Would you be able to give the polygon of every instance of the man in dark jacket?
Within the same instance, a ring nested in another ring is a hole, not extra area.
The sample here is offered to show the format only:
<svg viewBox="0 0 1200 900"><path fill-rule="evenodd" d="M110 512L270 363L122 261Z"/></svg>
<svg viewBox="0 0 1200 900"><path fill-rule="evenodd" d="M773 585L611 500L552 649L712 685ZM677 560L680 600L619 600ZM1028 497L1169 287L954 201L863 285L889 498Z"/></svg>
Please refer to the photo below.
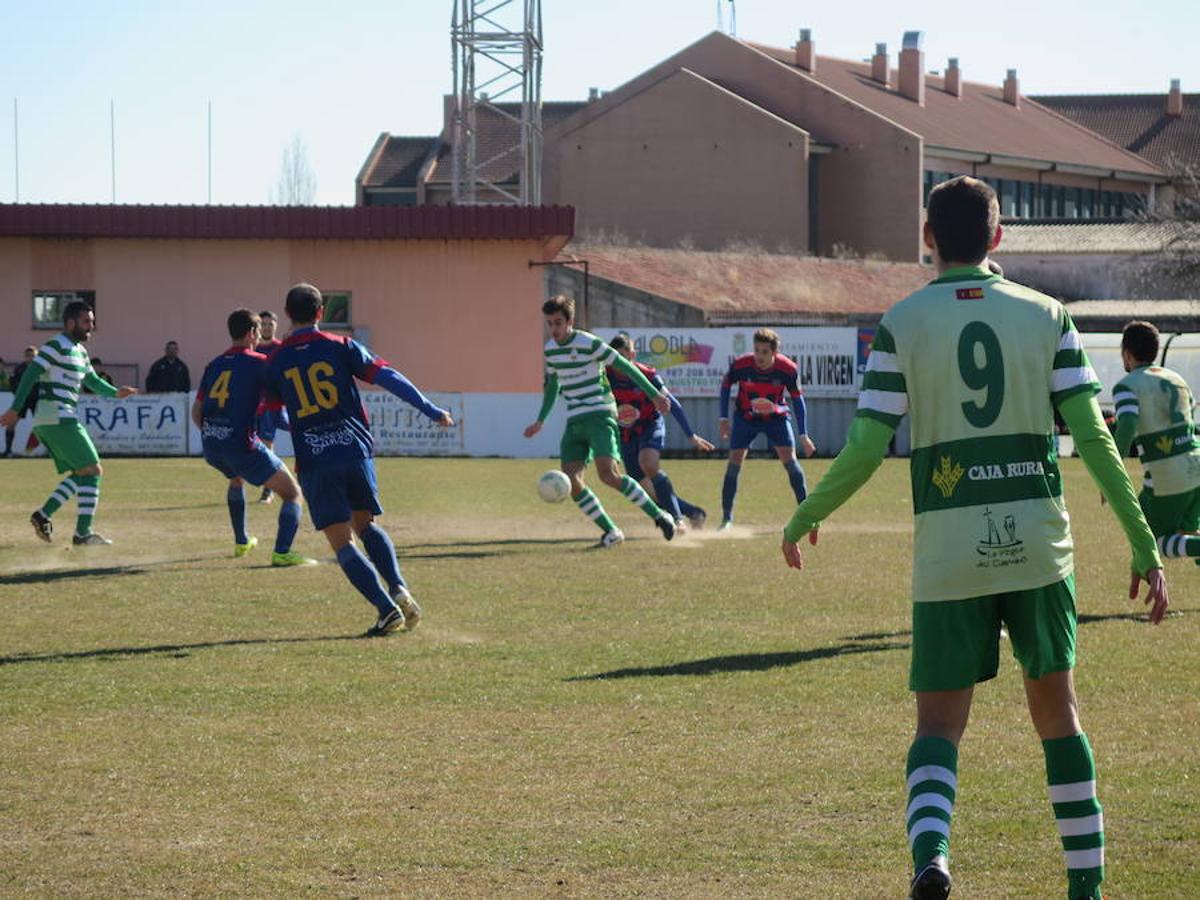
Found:
<svg viewBox="0 0 1200 900"><path fill-rule="evenodd" d="M15 366L10 380L12 390L18 385L29 363L36 357L37 347L30 346L25 349L23 362ZM5 429L5 445L3 456L11 456L12 446L15 436L16 424ZM24 416L28 412L32 411L37 403L38 393L36 388L30 392L29 397L19 412L20 416ZM31 443L36 440L31 433L30 438Z"/></svg>
<svg viewBox="0 0 1200 900"><path fill-rule="evenodd" d="M171 340L165 345L165 355L152 364L146 382L146 393L177 392L191 392L190 376L187 366L178 356L179 349L177 341Z"/></svg>

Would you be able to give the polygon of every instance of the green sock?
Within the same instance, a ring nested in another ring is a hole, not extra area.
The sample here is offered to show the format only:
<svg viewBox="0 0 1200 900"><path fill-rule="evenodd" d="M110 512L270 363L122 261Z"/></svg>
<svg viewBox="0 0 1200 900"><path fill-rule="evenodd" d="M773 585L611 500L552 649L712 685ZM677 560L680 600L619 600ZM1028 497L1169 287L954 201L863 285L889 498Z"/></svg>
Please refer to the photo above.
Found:
<svg viewBox="0 0 1200 900"><path fill-rule="evenodd" d="M606 533L615 529L615 524L607 514L596 495L588 488L584 487L583 491L572 498L582 512L590 518Z"/></svg>
<svg viewBox="0 0 1200 900"><path fill-rule="evenodd" d="M1195 557L1200 557L1200 535L1185 533L1181 533L1158 538L1157 543L1161 554L1164 558Z"/></svg>
<svg viewBox="0 0 1200 900"><path fill-rule="evenodd" d="M622 479L620 490L623 495L633 503L641 508L644 513L652 519L657 519L663 515L662 511L641 486L633 479L626 474Z"/></svg>
<svg viewBox="0 0 1200 900"><path fill-rule="evenodd" d="M77 492L77 484L73 476L68 475L56 488L40 509L42 513L49 518L66 502Z"/></svg>
<svg viewBox="0 0 1200 900"><path fill-rule="evenodd" d="M92 532L92 524L99 498L100 476L77 476L75 480L77 485L78 517L76 527L76 535L86 535Z"/></svg>
<svg viewBox="0 0 1200 900"><path fill-rule="evenodd" d="M924 737L915 739L910 748L907 761L908 806L906 815L908 836L915 872L919 870L937 855L949 857L949 836L952 813L956 795L957 747L949 741L938 737Z"/></svg>
<svg viewBox="0 0 1200 900"><path fill-rule="evenodd" d="M1096 796L1096 776L1093 755L1086 735L1082 733L1067 737L1043 741L1049 791L1066 861L1069 897L1098 897L1104 877L1104 841L1102 808Z"/></svg>

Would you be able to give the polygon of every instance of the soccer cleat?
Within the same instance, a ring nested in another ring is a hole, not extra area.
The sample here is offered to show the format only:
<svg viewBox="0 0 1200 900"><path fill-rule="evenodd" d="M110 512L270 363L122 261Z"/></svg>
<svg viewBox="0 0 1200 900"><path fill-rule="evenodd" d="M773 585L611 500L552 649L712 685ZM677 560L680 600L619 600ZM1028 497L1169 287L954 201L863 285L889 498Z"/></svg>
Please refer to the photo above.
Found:
<svg viewBox="0 0 1200 900"><path fill-rule="evenodd" d="M74 534L72 541L75 546L92 546L111 545L112 541L95 532L91 532L85 535Z"/></svg>
<svg viewBox="0 0 1200 900"><path fill-rule="evenodd" d="M399 587L392 598L402 613L406 629L411 631L420 623L422 611L420 606L405 587Z"/></svg>
<svg viewBox="0 0 1200 900"><path fill-rule="evenodd" d="M398 609L394 609L385 616L381 616L364 634L365 637L381 637L389 635L400 628L405 623L404 614Z"/></svg>
<svg viewBox="0 0 1200 900"><path fill-rule="evenodd" d="M703 509L698 508L687 517L691 527L696 530L702 529L706 521L707 515Z"/></svg>
<svg viewBox="0 0 1200 900"><path fill-rule="evenodd" d="M252 551L258 545L258 538L253 536L248 536L247 542L244 544L235 543L234 558L242 558Z"/></svg>
<svg viewBox="0 0 1200 900"><path fill-rule="evenodd" d="M676 528L674 519L670 515L664 514L655 520L656 527L660 530L667 541L671 541L674 537L676 533Z"/></svg>
<svg viewBox="0 0 1200 900"><path fill-rule="evenodd" d="M294 551L289 551L285 553L273 552L271 559L271 565L274 567L286 567L316 565L317 560L306 557Z"/></svg>
<svg viewBox="0 0 1200 900"><path fill-rule="evenodd" d="M911 884L909 900L943 900L950 895L951 887L951 877L948 870L946 856L938 855L931 860L916 874Z"/></svg>
<svg viewBox="0 0 1200 900"><path fill-rule="evenodd" d="M52 520L39 509L31 514L30 521L38 537L49 544L52 540L53 528Z"/></svg>
<svg viewBox="0 0 1200 900"><path fill-rule="evenodd" d="M621 543L625 540L623 533L618 529L614 528L603 535L596 546L603 549L609 549Z"/></svg>
<svg viewBox="0 0 1200 900"><path fill-rule="evenodd" d="M725 531L731 528L733 524L733 519L723 519L719 526L717 530L721 532Z"/></svg>
<svg viewBox="0 0 1200 900"><path fill-rule="evenodd" d="M273 493L271 489L264 487L257 502L265 504L273 502Z"/></svg>
<svg viewBox="0 0 1200 900"><path fill-rule="evenodd" d="M684 517L674 518L675 531L677 535L686 533L689 529L688 520Z"/></svg>

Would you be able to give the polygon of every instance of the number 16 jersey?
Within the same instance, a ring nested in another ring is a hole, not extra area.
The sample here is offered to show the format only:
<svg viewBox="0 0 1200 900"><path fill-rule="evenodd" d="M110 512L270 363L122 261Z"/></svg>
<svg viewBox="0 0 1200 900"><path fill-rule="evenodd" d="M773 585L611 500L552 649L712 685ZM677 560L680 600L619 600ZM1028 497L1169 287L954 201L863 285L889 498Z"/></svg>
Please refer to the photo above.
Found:
<svg viewBox="0 0 1200 900"><path fill-rule="evenodd" d="M1053 405L1079 392L1098 393L1100 386L1068 314L1058 301L989 273L984 267L954 268L887 311L873 341L857 412L895 427L906 412L910 415L912 441L911 478L914 512L913 601L953 600L1037 588L1060 581L1073 572L1073 548L1053 439Z"/></svg>
<svg viewBox="0 0 1200 900"><path fill-rule="evenodd" d="M387 363L374 355L364 346L346 337L330 334L314 328L305 328L293 332L268 359L266 381L268 395L281 401L287 407L298 471L372 457L373 443L367 415L355 382L356 377L370 384Z"/></svg>

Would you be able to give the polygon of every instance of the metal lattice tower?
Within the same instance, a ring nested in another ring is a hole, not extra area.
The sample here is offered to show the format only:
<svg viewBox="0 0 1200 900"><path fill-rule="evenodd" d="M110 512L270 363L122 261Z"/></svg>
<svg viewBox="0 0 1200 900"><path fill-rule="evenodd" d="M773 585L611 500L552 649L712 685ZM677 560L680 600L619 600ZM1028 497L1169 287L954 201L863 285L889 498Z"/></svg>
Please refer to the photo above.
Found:
<svg viewBox="0 0 1200 900"><path fill-rule="evenodd" d="M452 119L453 161L453 202L457 204L503 203L541 205L542 120L541 113L542 23L541 0L453 0L452 39L455 102ZM482 119L492 119L487 130L489 142L485 147L480 140L479 126ZM496 145L490 143L495 134L504 135Z"/></svg>

